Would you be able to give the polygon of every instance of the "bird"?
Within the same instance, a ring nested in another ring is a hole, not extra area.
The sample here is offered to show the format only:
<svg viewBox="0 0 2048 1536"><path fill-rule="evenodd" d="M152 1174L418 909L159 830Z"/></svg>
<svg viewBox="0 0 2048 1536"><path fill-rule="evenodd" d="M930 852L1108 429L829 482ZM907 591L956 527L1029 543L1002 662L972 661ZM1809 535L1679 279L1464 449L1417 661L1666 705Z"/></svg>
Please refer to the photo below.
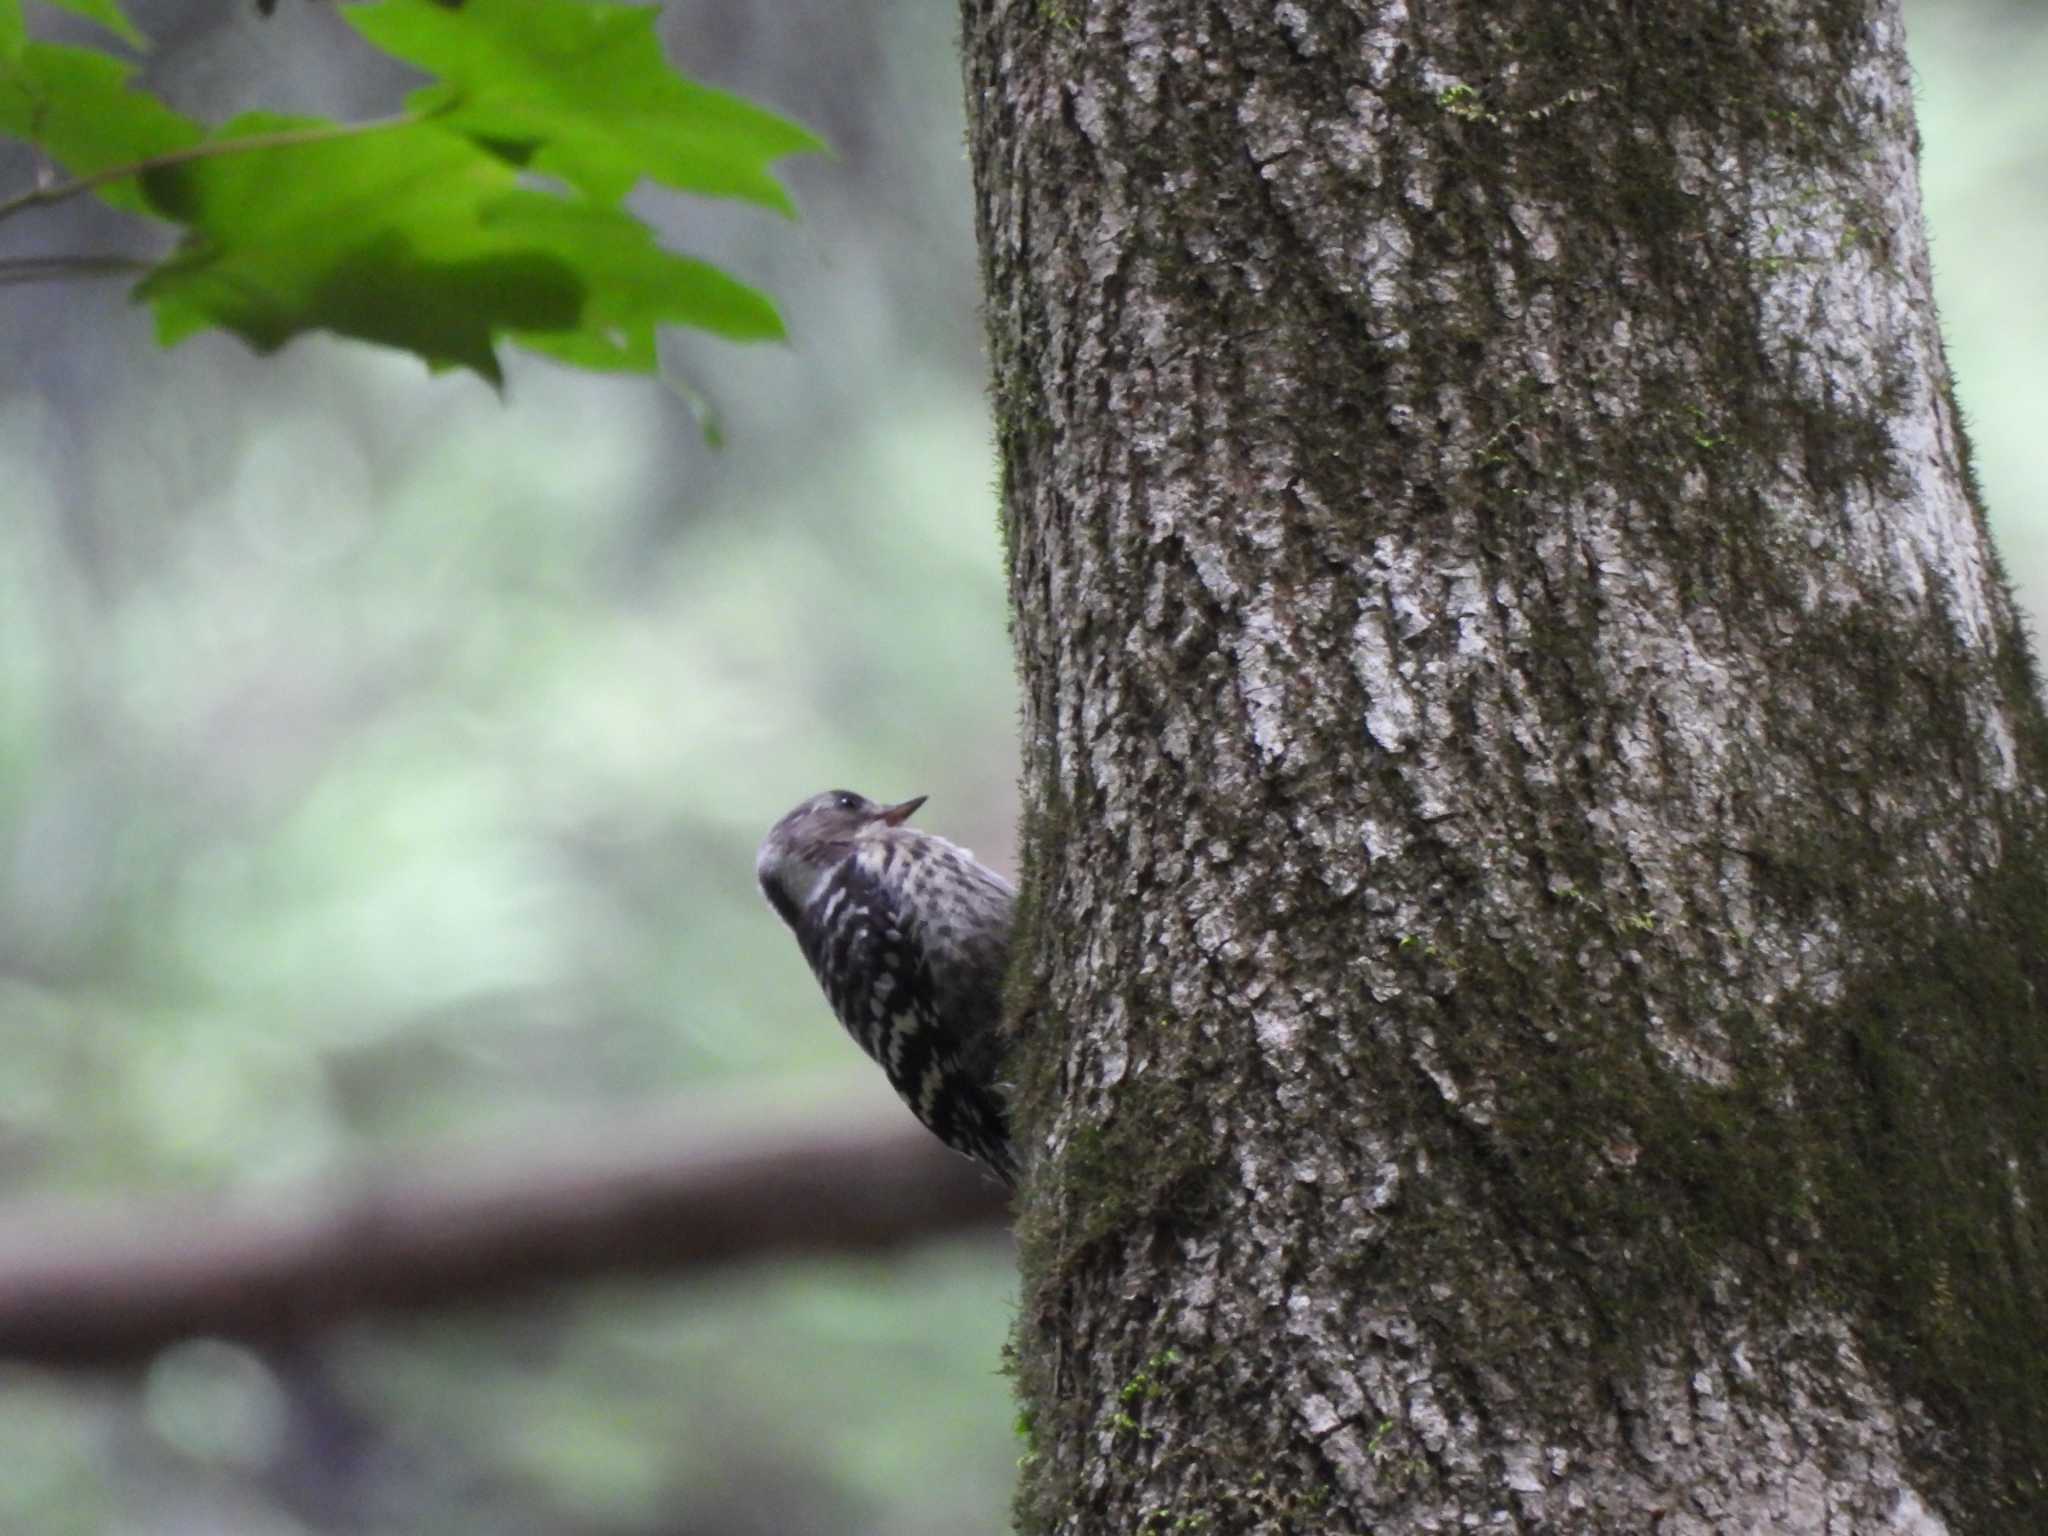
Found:
<svg viewBox="0 0 2048 1536"><path fill-rule="evenodd" d="M876 1063L920 1122L948 1146L980 1162L1013 1188L1021 1171L1001 1075L1004 1051L1002 991L1016 901L1013 885L953 842L906 824L928 796L884 805L843 788L814 794L778 820L760 845L755 872L766 899L793 934L841 1025Z"/></svg>

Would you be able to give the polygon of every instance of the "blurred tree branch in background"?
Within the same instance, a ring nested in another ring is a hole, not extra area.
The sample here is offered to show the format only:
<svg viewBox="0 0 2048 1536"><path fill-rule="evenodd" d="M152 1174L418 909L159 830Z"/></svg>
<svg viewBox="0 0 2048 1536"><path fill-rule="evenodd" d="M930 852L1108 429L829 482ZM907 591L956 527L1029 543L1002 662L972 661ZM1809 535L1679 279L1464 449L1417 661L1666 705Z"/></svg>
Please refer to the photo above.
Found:
<svg viewBox="0 0 2048 1536"><path fill-rule="evenodd" d="M637 1127L610 1127L539 1150L455 1159L439 1169L388 1166L355 1179L248 1200L178 1198L81 1207L40 1205L0 1212L0 1357L67 1368L132 1364L183 1338L206 1335L271 1345L317 1332L363 1313L476 1303L563 1281L624 1273L675 1272L746 1260L886 1248L1003 1218L1003 1191L912 1122L861 1120L744 1134L697 1114L670 1115Z"/></svg>

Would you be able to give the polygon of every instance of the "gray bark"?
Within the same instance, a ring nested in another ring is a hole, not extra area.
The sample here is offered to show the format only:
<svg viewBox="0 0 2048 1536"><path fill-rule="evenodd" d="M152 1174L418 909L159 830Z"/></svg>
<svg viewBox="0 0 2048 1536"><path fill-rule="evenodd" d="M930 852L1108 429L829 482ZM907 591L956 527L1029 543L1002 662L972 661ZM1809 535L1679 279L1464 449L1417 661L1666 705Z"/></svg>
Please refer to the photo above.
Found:
<svg viewBox="0 0 2048 1536"><path fill-rule="evenodd" d="M963 0L971 138L1025 714L1026 893L1011 1000L1023 1121L1038 1163L1022 1198L1024 1293L1014 1349L1031 1442L1018 1507L1024 1529L1066 1532L2031 1532L2048 1527L2048 1051L2043 712L1974 492L1931 301L1904 36L1893 0L1434 0Z"/></svg>

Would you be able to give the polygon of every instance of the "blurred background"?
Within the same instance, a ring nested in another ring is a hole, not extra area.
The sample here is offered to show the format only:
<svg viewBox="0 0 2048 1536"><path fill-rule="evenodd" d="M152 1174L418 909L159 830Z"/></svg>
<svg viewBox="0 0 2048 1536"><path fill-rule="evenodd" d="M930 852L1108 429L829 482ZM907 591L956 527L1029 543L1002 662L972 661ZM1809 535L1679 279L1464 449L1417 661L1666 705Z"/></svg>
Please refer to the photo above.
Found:
<svg viewBox="0 0 2048 1536"><path fill-rule="evenodd" d="M1015 703L994 510L952 0L670 0L664 30L683 68L800 117L837 152L786 166L804 221L672 200L644 205L682 243L779 297L793 340L754 350L671 336L672 388L513 361L508 396L346 343L307 341L268 361L206 336L164 355L116 283L0 288L0 1199L278 1190L374 1162L518 1145L687 1099L769 1126L895 1102L840 1034L751 880L754 843L788 804L825 785L933 799L920 820L1010 867ZM485 1311L362 1323L285 1362L202 1341L134 1373L79 1376L0 1365L0 1533L562 1533L595 1536L1002 1532L1019 1444L999 1358L1015 1290L1008 1240L984 1235L884 1258L762 1266L709 1281L605 1283ZM2033 0L1908 0L1940 300L2004 559L2037 626L2048 607L2048 264L2048 19ZM149 79L185 109L214 119L256 104L352 116L388 111L404 89L321 6L132 0L159 49ZM4 254L135 249L133 229L77 204L6 228ZM725 441L708 447L695 413L708 405ZM24 184L27 162L3 152L4 185Z"/></svg>

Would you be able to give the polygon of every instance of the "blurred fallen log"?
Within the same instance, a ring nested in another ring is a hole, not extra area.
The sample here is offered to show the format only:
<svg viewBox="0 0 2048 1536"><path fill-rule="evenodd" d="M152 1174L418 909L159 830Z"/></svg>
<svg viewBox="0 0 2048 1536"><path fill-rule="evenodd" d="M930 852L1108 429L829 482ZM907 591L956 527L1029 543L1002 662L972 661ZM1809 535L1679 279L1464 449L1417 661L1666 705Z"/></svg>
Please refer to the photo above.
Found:
<svg viewBox="0 0 2048 1536"><path fill-rule="evenodd" d="M573 1280L628 1274L678 1274L741 1261L885 1249L1004 1219L1007 1197L990 1177L940 1146L914 1122L805 1122L746 1133L690 1114L488 1155L468 1153L437 1165L389 1166L343 1181L237 1199L172 1198L0 1208L0 1359L71 1368L136 1363L176 1340L205 1335L268 1345L303 1337L363 1314L474 1304Z"/></svg>

